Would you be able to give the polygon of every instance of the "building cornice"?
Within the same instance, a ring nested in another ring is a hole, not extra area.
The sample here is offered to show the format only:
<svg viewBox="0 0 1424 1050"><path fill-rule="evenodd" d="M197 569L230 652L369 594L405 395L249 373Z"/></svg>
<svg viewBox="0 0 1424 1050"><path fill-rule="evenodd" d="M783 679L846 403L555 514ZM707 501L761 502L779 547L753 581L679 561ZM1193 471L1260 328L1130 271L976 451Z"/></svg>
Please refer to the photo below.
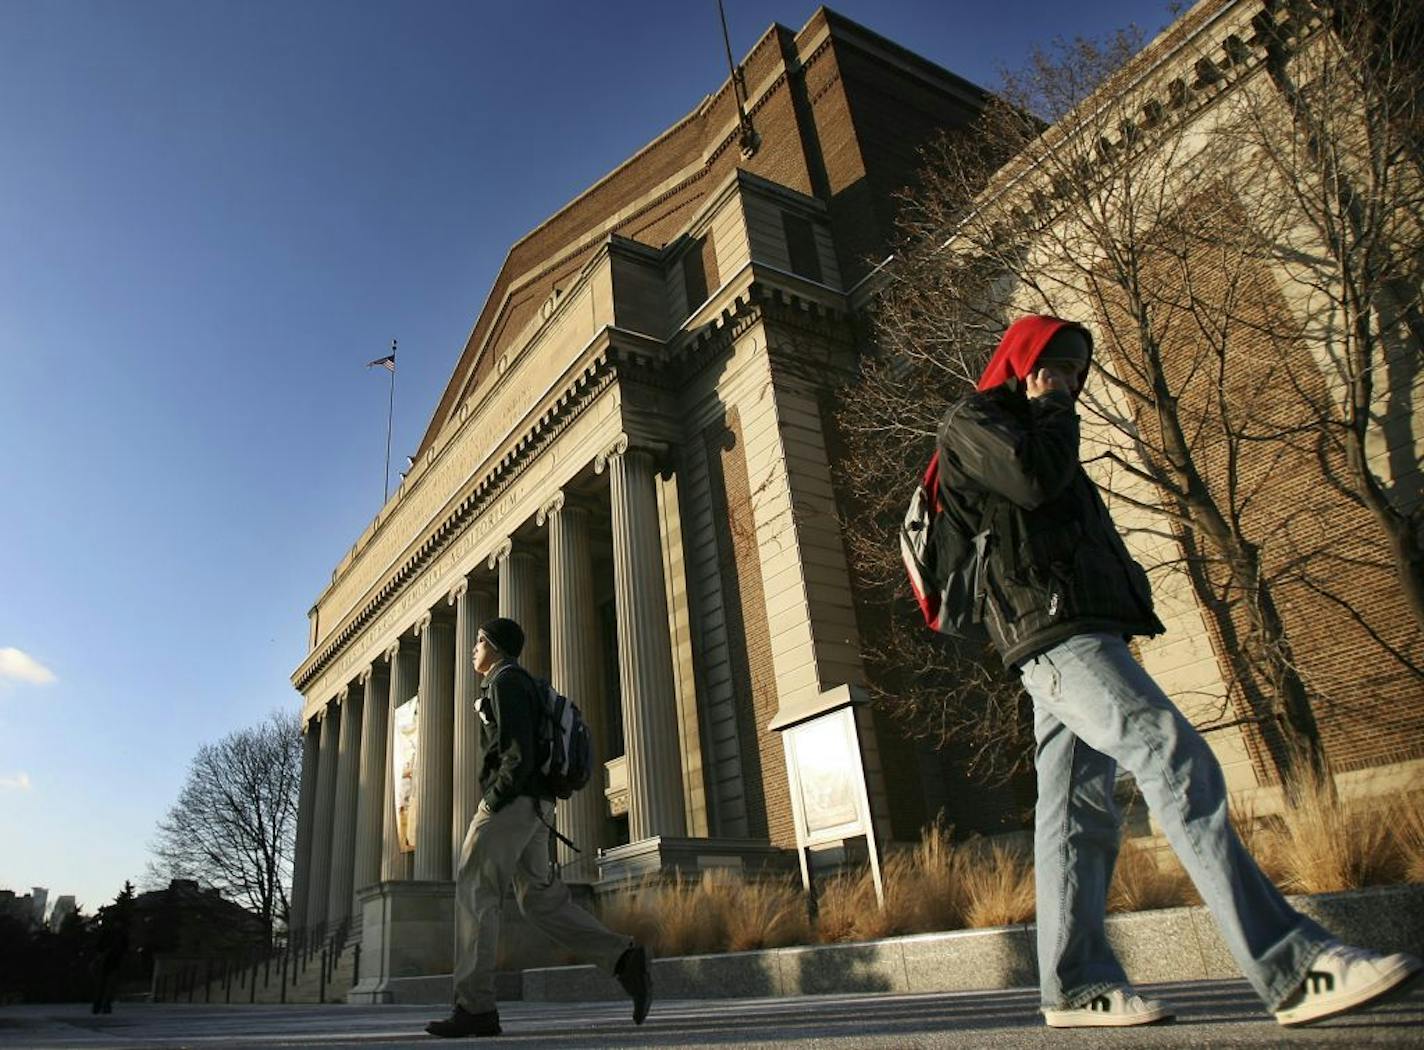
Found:
<svg viewBox="0 0 1424 1050"><path fill-rule="evenodd" d="M302 692L371 621L394 602L409 583L495 501L538 455L612 383L615 375L610 351L615 332L607 327L596 335L537 415L530 418L518 433L512 434L450 501L426 534L364 597L303 661L290 678L294 686Z"/></svg>
<svg viewBox="0 0 1424 1050"><path fill-rule="evenodd" d="M1047 224L1070 205L1071 186L1054 186L1052 175L1038 161L1060 144L1096 137L1093 163L1100 172L1150 151L1162 136L1199 116L1235 87L1259 73L1265 66L1269 43L1283 39L1296 46L1321 28L1318 16L1300 20L1289 4L1275 5L1266 0L1203 0L1146 46L1131 62L996 173L980 198L979 207L945 235L944 248L956 242L958 230L991 214L1005 230ZM858 312L868 307L895 269L895 255L884 260L849 291L851 308ZM1100 116L1109 106L1124 112L1129 106L1138 115L1107 129Z"/></svg>

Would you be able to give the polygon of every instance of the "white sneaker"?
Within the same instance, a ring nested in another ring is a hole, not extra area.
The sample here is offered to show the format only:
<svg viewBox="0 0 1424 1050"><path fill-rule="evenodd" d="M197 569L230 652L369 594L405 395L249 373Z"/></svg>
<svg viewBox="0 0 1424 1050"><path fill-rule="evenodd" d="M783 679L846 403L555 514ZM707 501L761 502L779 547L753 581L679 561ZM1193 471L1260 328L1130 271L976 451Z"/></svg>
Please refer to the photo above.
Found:
<svg viewBox="0 0 1424 1050"><path fill-rule="evenodd" d="M1385 954L1330 941L1310 965L1302 985L1274 1013L1281 1026L1301 1024L1344 1012L1368 1002L1395 987L1421 968L1421 961L1406 953Z"/></svg>
<svg viewBox="0 0 1424 1050"><path fill-rule="evenodd" d="M1163 1002L1141 997L1129 985L1123 984L1102 993L1080 1007L1069 1009L1044 1009L1043 1014L1047 1025L1057 1028L1138 1026L1172 1019L1175 1015Z"/></svg>

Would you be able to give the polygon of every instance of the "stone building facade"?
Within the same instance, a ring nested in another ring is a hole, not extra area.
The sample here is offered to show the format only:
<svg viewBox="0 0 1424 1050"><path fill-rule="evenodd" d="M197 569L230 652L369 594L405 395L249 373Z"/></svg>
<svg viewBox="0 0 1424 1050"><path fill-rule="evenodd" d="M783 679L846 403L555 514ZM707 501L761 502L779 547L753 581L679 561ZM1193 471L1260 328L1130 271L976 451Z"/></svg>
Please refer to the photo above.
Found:
<svg viewBox="0 0 1424 1050"><path fill-rule="evenodd" d="M309 654L293 675L306 725L292 928L355 926L364 942L358 999L391 1002L423 979L451 972L452 868L476 804L476 678L469 659L477 624L496 614L515 617L529 633L524 663L582 705L599 747L604 778L559 807L558 824L585 852L559 851L565 880L597 891L655 870L794 868L813 802L789 743L797 729L841 717L854 744L867 820L879 842L909 839L944 806L961 827L1032 800L970 795L947 757L907 740L866 704L857 619L831 471L836 442L825 391L856 366L859 312L873 296L875 264L890 248L895 190L915 179L919 147L938 132L965 128L985 102L981 90L823 8L799 32L773 25L745 59L746 112L759 141L748 151L732 82L512 247L461 353L406 479L338 565L310 613ZM1201 101L1234 80L1201 82L1201 60L1249 25L1260 4L1205 0L1143 53L1124 79L1141 90ZM1143 662L1178 697L1232 698L1226 647L1179 577L1154 580L1169 635L1142 646ZM1389 701L1357 726L1328 722L1349 765L1417 771L1424 745L1417 676L1375 681L1359 679ZM418 695L414 851L398 845L392 764L394 710ZM1237 791L1267 783L1262 734L1237 718L1210 736ZM1328 611L1300 593L1287 612L1302 637L1315 630L1309 659L1341 668L1340 645L1372 645L1369 626L1322 629ZM1394 617L1384 579L1362 579L1348 600ZM1362 543L1367 530L1357 513L1333 507L1328 528ZM1296 471L1274 480L1285 506L1314 500ZM1171 560L1161 533L1137 543L1146 562Z"/></svg>
<svg viewBox="0 0 1424 1050"><path fill-rule="evenodd" d="M1346 383L1353 372L1374 373L1361 456L1378 486L1405 516L1424 507L1424 374L1420 362L1418 245L1424 178L1415 152L1392 156L1379 100L1366 104L1357 70L1380 40L1331 23L1323 5L1236 0L1202 0L996 173L946 248L1005 264L998 291L1008 312L1040 311L1084 319L1096 333L1099 364L1121 382L1095 381L1084 394L1084 457L1104 489L1118 497L1115 516L1140 562L1161 568L1152 581L1167 634L1138 644L1142 662L1208 736L1224 765L1229 788L1263 813L1280 804L1279 773L1292 763L1279 703L1246 681L1236 654L1253 645L1251 605L1270 603L1330 764L1344 793L1396 791L1424 777L1424 630L1409 605L1385 530L1359 497L1341 430L1353 391ZM1327 243L1332 203L1307 142L1326 133L1343 181L1353 180L1355 206L1396 255L1370 262L1407 289L1384 289L1373 308L1381 335L1369 361L1352 359L1351 294ZM1252 549L1262 586L1253 592L1228 577L1223 552L1160 511L1180 508L1165 489L1113 463L1141 463L1144 448L1164 460L1175 454L1164 437L1168 417L1180 423L1199 483ZM1145 354L1159 356L1164 385L1147 391ZM1402 21L1399 36L1420 30Z"/></svg>
<svg viewBox="0 0 1424 1050"><path fill-rule="evenodd" d="M731 83L511 249L403 483L341 562L310 613L310 653L294 674L306 726L292 927L332 927L355 917L363 935L361 998L399 998L402 980L449 972L452 867L477 802L475 678L470 659L477 624L497 613L520 620L530 638L522 662L580 703L598 742L606 777L558 807L559 828L585 849L559 853L566 882L599 885L668 869L796 867L795 807L781 730L848 710L876 836L913 835L925 816L923 792L902 798L887 792L882 744L897 757L909 747L864 704L856 622L829 467L822 388L854 365L855 342L846 296L888 249L892 190L912 179L919 147L932 133L965 125L983 102L978 88L823 9L798 32L773 25L745 59L746 113L759 141L748 150ZM415 851L398 848L392 769L393 710L418 695Z"/></svg>

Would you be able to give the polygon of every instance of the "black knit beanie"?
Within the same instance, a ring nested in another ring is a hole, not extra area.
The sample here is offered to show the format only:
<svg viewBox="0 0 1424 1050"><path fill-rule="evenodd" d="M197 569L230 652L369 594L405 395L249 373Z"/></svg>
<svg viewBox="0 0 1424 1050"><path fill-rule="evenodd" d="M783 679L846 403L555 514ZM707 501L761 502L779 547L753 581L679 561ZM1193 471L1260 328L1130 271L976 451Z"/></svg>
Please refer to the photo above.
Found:
<svg viewBox="0 0 1424 1050"><path fill-rule="evenodd" d="M516 621L505 617L496 617L483 624L478 630L503 654L511 658L518 658L525 644L525 636L523 630Z"/></svg>

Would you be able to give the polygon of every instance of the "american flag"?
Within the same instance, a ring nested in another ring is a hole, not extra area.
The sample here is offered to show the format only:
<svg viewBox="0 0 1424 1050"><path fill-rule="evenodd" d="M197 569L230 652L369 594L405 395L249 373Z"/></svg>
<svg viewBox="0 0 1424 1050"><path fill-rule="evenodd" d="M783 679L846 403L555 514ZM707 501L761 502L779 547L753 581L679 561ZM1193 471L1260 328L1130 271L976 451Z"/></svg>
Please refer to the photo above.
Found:
<svg viewBox="0 0 1424 1050"><path fill-rule="evenodd" d="M396 355L393 353L385 357L368 362L366 366L368 368L380 366L393 373L396 368Z"/></svg>

